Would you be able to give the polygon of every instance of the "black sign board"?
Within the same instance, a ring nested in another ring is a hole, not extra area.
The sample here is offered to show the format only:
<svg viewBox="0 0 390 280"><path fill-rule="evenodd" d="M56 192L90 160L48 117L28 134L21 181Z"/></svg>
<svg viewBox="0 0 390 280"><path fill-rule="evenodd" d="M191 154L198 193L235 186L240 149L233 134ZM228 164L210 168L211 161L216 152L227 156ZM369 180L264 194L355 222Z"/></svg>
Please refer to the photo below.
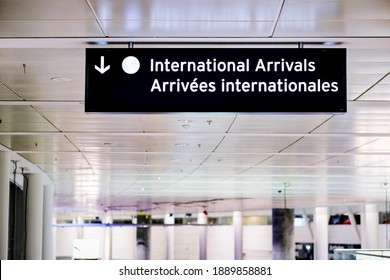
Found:
<svg viewBox="0 0 390 280"><path fill-rule="evenodd" d="M124 112L139 113L182 112L306 112L310 113L321 112L346 112L346 49L263 49L227 48L221 49L209 48L153 49L130 49L86 49L86 89L85 112Z"/></svg>

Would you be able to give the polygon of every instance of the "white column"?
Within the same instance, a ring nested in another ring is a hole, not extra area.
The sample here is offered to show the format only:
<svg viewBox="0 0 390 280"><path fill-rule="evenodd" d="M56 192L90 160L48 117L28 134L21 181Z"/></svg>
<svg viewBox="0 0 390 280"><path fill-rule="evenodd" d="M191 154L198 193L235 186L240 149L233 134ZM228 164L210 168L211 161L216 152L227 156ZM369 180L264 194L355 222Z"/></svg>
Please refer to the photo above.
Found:
<svg viewBox="0 0 390 280"><path fill-rule="evenodd" d="M79 217L81 216L78 217L72 221L74 222L72 223L76 224L77 230L77 239L84 239L84 228L83 223L84 225L84 221L83 217Z"/></svg>
<svg viewBox="0 0 390 280"><path fill-rule="evenodd" d="M53 220L53 204L54 190L54 186L48 186L44 186L43 212L43 237L42 260L54 260L55 258L54 249L53 228L52 224Z"/></svg>
<svg viewBox="0 0 390 280"><path fill-rule="evenodd" d="M54 259L57 259L57 233L58 235L57 227L53 226L55 227L52 227L53 241L53 249ZM53 225L56 225L57 223L57 218L55 217L53 217L52 222Z"/></svg>
<svg viewBox="0 0 390 280"><path fill-rule="evenodd" d="M166 231L167 250L167 254L166 259L169 260L174 260L174 226L175 219L173 214L167 214L164 219L164 224L169 225L165 227Z"/></svg>
<svg viewBox="0 0 390 280"><path fill-rule="evenodd" d="M243 219L242 212L240 211L234 211L233 213L233 217L234 237L234 252L235 260L242 260L243 250L243 223Z"/></svg>
<svg viewBox="0 0 390 280"><path fill-rule="evenodd" d="M9 194L10 184L9 180L10 162L10 154L7 152L0 152L0 260L6 260L8 256L8 241L9 219Z"/></svg>
<svg viewBox="0 0 390 280"><path fill-rule="evenodd" d="M27 216L26 214L27 225L26 236L27 234L26 243L26 260L42 260L42 251L43 229L43 193L42 174L35 173L33 174L29 174L28 179L27 202Z"/></svg>
<svg viewBox="0 0 390 280"><path fill-rule="evenodd" d="M379 244L379 217L378 208L376 204L368 204L364 206L361 217L361 249L377 249Z"/></svg>
<svg viewBox="0 0 390 280"><path fill-rule="evenodd" d="M199 213L198 216L197 222L199 226L199 259L202 260L206 260L207 258L207 215L206 215L203 213Z"/></svg>
<svg viewBox="0 0 390 280"><path fill-rule="evenodd" d="M328 211L327 207L315 207L314 222L314 251L316 260L328 260L328 226L329 218Z"/></svg>
<svg viewBox="0 0 390 280"><path fill-rule="evenodd" d="M112 226L113 221L110 215L106 215L104 223L106 224L105 231L105 260L111 260L112 258L112 229L111 224Z"/></svg>

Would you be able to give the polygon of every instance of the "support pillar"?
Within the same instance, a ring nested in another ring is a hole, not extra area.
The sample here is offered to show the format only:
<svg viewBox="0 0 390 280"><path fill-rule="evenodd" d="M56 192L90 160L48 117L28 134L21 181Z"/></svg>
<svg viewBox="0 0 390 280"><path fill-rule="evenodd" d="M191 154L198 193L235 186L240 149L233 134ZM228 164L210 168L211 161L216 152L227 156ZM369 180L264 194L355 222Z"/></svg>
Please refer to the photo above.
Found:
<svg viewBox="0 0 390 280"><path fill-rule="evenodd" d="M43 237L42 260L54 260L55 258L54 250L53 227L52 223L53 221L53 207L54 187L52 186L44 186L43 213Z"/></svg>
<svg viewBox="0 0 390 280"><path fill-rule="evenodd" d="M137 223L138 225L136 230L137 242L137 259L140 260L149 260L150 258L150 227L147 225L150 224L150 216L148 215L138 215L137 218Z"/></svg>
<svg viewBox="0 0 390 280"><path fill-rule="evenodd" d="M27 234L26 243L26 260L42 260L42 251L43 229L43 185L42 174L35 173L33 174L29 174L28 179L27 202L27 216L26 214L27 225L26 236Z"/></svg>
<svg viewBox="0 0 390 280"><path fill-rule="evenodd" d="M274 260L291 260L295 259L294 229L294 209L288 209L284 208L282 209L272 209L272 237L273 247L272 254Z"/></svg>
<svg viewBox="0 0 390 280"><path fill-rule="evenodd" d="M234 211L233 213L233 217L234 237L234 254L235 260L242 260L243 252L243 219L242 212L240 211Z"/></svg>
<svg viewBox="0 0 390 280"><path fill-rule="evenodd" d="M197 222L199 226L199 259L202 260L206 260L207 258L207 215L206 215L203 213L199 213L198 216Z"/></svg>
<svg viewBox="0 0 390 280"><path fill-rule="evenodd" d="M0 151L0 260L7 260L8 256L8 241L9 219L9 196L10 184L9 180L10 162L10 155L8 152L4 152Z"/></svg>
<svg viewBox="0 0 390 280"><path fill-rule="evenodd" d="M58 259L57 258L57 236L58 234L57 227L54 226L52 229L53 235L53 244L54 260ZM52 222L53 225L56 225L57 223L57 218L55 217L53 217Z"/></svg>
<svg viewBox="0 0 390 280"><path fill-rule="evenodd" d="M368 204L363 207L362 211L361 220L361 249L377 249L379 246L379 217L378 206L375 204Z"/></svg>
<svg viewBox="0 0 390 280"><path fill-rule="evenodd" d="M327 207L318 207L315 209L314 220L314 250L315 260L328 260L329 256L328 255L329 250L328 246L328 230L329 216Z"/></svg>
<svg viewBox="0 0 390 280"><path fill-rule="evenodd" d="M175 219L173 214L167 214L164 219L164 224L168 226L165 227L166 231L167 250L166 259L169 260L174 260L174 226Z"/></svg>
<svg viewBox="0 0 390 280"><path fill-rule="evenodd" d="M76 238L79 239L84 239L84 225L83 227L84 222L84 218L80 216L73 220L73 224L77 225L76 226Z"/></svg>
<svg viewBox="0 0 390 280"><path fill-rule="evenodd" d="M103 229L105 229L105 237L104 244L105 246L104 255L105 253L104 258L106 260L111 260L112 258L112 229L111 225L113 224L113 221L110 215L106 215L104 223L107 226Z"/></svg>

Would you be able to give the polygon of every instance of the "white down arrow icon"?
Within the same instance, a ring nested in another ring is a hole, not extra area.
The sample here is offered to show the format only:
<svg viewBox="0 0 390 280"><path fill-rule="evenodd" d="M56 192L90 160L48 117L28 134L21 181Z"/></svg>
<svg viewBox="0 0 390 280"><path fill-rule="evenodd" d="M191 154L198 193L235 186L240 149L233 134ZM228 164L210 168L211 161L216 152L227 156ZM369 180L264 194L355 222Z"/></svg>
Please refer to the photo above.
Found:
<svg viewBox="0 0 390 280"><path fill-rule="evenodd" d="M110 69L110 65L106 65L108 66L104 67L104 56L102 56L101 55L100 66L99 68L96 64L95 67L95 69L98 71L102 74L103 74Z"/></svg>

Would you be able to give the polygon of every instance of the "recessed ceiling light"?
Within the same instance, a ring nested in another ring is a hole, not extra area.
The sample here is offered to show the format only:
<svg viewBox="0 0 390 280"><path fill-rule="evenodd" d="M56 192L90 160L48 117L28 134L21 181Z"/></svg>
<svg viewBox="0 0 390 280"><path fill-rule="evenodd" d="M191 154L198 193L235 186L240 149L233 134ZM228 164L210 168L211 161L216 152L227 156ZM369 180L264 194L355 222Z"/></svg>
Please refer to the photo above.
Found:
<svg viewBox="0 0 390 280"><path fill-rule="evenodd" d="M340 42L328 41L324 42L323 41L323 45L331 46L340 44Z"/></svg>
<svg viewBox="0 0 390 280"><path fill-rule="evenodd" d="M187 146L190 144L184 143L176 143L175 146L178 147L182 147Z"/></svg>
<svg viewBox="0 0 390 280"><path fill-rule="evenodd" d="M196 121L194 120L180 119L176 122L183 123L192 123Z"/></svg>
<svg viewBox="0 0 390 280"><path fill-rule="evenodd" d="M71 79L66 77L53 77L52 76L51 81L58 82L67 82L71 81Z"/></svg>

